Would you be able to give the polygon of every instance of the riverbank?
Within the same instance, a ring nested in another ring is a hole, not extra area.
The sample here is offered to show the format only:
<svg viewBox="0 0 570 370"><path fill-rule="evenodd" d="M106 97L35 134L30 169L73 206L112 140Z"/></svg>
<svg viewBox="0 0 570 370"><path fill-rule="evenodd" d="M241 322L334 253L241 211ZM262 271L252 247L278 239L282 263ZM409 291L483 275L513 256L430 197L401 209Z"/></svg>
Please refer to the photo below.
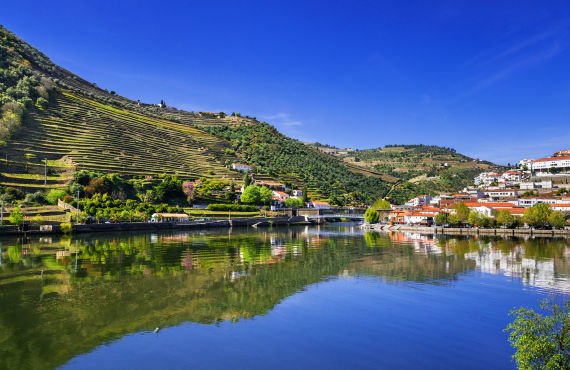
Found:
<svg viewBox="0 0 570 370"><path fill-rule="evenodd" d="M313 222L307 222L304 217L276 217L274 218L255 218L219 220L183 223L167 222L153 222L117 223L85 224L73 224L72 229L73 233L121 232L142 231L155 231L215 228L248 227L264 227L272 225L280 226L289 225L309 225ZM63 234L59 225L49 225L49 227L39 227L31 228L26 231L19 231L16 226L8 226L0 228L0 236L21 235L26 235Z"/></svg>
<svg viewBox="0 0 570 370"><path fill-rule="evenodd" d="M413 232L423 234L458 235L472 235L495 236L501 236L505 237L512 236L554 237L563 238L570 238L570 229L560 230L551 230L527 229L523 228L519 229L508 229L498 228L494 229L488 228L454 228L434 227L403 225L391 225L369 224L363 224L361 227L366 230L390 232Z"/></svg>

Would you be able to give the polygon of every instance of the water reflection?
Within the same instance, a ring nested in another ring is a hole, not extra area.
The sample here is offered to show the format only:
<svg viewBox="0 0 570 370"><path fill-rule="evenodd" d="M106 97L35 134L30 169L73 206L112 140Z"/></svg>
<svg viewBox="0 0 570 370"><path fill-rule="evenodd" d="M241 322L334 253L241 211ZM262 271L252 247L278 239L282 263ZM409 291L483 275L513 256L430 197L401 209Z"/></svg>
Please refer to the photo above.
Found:
<svg viewBox="0 0 570 370"><path fill-rule="evenodd" d="M408 233L381 234L362 231L354 226L332 227L324 226L261 230L227 230L198 232L86 235L71 237L14 238L2 240L0 250L0 368L53 368L65 363L74 356L130 333L177 325L183 322L213 323L251 318L269 312L282 300L312 284L339 276L355 277L372 276L391 283L405 284L409 282L445 285L453 284L460 274L475 270L520 278L523 283L545 289L569 290L568 241L476 238L444 238Z"/></svg>

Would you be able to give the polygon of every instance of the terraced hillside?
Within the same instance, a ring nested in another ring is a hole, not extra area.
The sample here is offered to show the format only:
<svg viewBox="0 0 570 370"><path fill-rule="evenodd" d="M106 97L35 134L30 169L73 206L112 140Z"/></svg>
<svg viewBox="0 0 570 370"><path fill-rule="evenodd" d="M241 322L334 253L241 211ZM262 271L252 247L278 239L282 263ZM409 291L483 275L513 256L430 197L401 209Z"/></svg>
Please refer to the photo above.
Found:
<svg viewBox="0 0 570 370"><path fill-rule="evenodd" d="M226 168L225 161L232 161L232 156L224 154L230 144L209 134L183 124L147 116L118 107L110 106L69 91L64 91L55 96L50 103L49 109L32 111L24 123L21 131L7 146L3 151L11 158L23 159L31 154L37 161L44 158L53 159L68 158L70 165L74 168L117 173L129 176L140 175L150 175L164 173L176 174L183 178L214 177L232 179L239 179L238 174Z"/></svg>

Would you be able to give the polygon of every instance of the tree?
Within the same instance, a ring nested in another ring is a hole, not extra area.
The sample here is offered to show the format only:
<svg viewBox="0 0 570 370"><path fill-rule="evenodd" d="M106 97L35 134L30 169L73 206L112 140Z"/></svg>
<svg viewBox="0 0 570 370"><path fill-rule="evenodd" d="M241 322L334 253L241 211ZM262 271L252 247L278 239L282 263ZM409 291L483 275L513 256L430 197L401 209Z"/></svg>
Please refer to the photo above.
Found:
<svg viewBox="0 0 570 370"><path fill-rule="evenodd" d="M260 202L264 204L268 204L272 201L273 195L273 191L267 187L264 186L259 189Z"/></svg>
<svg viewBox="0 0 570 370"><path fill-rule="evenodd" d="M547 298L540 302L540 307L544 314L539 313L527 308L521 308L511 311L511 315L516 317L514 321L508 325L505 331L509 332L509 341L516 351L513 357L519 369L570 369L570 300L565 300L562 306Z"/></svg>
<svg viewBox="0 0 570 370"><path fill-rule="evenodd" d="M531 207L526 210L523 217L524 221L531 226L536 227L544 227L547 222L550 215L552 211L549 204L542 203L538 203Z"/></svg>
<svg viewBox="0 0 570 370"><path fill-rule="evenodd" d="M24 218L24 216L21 211L20 207L17 207L11 212L9 216L9 220L11 224L19 226L22 225Z"/></svg>
<svg viewBox="0 0 570 370"><path fill-rule="evenodd" d="M516 222L515 218L508 210L504 209L500 210L499 210L496 216L496 219L497 223L501 226L508 227L512 227L515 223Z"/></svg>
<svg viewBox="0 0 570 370"><path fill-rule="evenodd" d="M383 199L378 199L372 206L372 208L382 210L386 210L391 209L391 205L390 204L387 200Z"/></svg>
<svg viewBox="0 0 570 370"><path fill-rule="evenodd" d="M304 201L303 198L294 198L290 197L285 200L285 206L290 207L301 207L304 205Z"/></svg>
<svg viewBox="0 0 570 370"><path fill-rule="evenodd" d="M435 220L436 224L443 225L447 223L448 223L448 215L445 213L441 212L436 215Z"/></svg>
<svg viewBox="0 0 570 370"><path fill-rule="evenodd" d="M252 204L256 204L260 202L260 195L259 188L253 185L249 185L244 189L243 194L242 194L240 199L242 203Z"/></svg>
<svg viewBox="0 0 570 370"><path fill-rule="evenodd" d="M457 202L454 206L458 220L462 222L466 221L468 219L470 211L468 207L462 202L458 203Z"/></svg>
<svg viewBox="0 0 570 370"><path fill-rule="evenodd" d="M246 174L245 172L244 177L244 187L249 187L247 186L251 185L251 180L247 172Z"/></svg>
<svg viewBox="0 0 570 370"><path fill-rule="evenodd" d="M548 223L553 227L561 229L565 227L566 223L565 217L562 213L558 211L554 211L549 215L548 219Z"/></svg>
<svg viewBox="0 0 570 370"><path fill-rule="evenodd" d="M62 190L52 189L45 197L47 201L51 204L57 204L58 199L61 200L67 194L66 192Z"/></svg>
<svg viewBox="0 0 570 370"><path fill-rule="evenodd" d="M480 219L481 219L478 213L476 212L471 212L468 217L468 221L471 225L475 226L480 224Z"/></svg>
<svg viewBox="0 0 570 370"><path fill-rule="evenodd" d="M461 222L456 214L450 214L448 218L448 223L453 226L456 226L460 224L460 222Z"/></svg>
<svg viewBox="0 0 570 370"><path fill-rule="evenodd" d="M368 223L377 223L379 220L379 213L373 208L368 208L365 213L365 221Z"/></svg>

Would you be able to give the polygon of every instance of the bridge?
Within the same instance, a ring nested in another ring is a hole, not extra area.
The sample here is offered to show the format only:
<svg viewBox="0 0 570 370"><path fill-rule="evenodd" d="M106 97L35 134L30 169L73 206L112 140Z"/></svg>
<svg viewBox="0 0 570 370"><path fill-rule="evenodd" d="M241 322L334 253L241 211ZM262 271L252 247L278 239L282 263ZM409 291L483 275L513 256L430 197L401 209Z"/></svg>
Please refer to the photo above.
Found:
<svg viewBox="0 0 570 370"><path fill-rule="evenodd" d="M313 220L317 221L331 219L341 219L360 220L364 220L364 209L344 208L318 209L311 208L313 209L303 208L305 209L297 209L297 216L302 216L308 221Z"/></svg>
<svg viewBox="0 0 570 370"><path fill-rule="evenodd" d="M340 213L339 214L335 214L313 215L306 215L304 216L307 221L312 220L337 219L341 219L341 218L345 219L356 220L364 220L364 215L360 214L346 214Z"/></svg>

